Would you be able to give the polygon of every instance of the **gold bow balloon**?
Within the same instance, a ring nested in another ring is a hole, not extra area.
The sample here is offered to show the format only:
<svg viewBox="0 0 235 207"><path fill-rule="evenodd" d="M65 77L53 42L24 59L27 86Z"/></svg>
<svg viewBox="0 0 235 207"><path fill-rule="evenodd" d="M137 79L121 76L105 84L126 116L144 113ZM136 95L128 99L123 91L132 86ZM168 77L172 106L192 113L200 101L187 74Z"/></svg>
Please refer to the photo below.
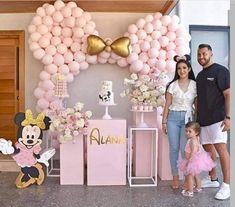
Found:
<svg viewBox="0 0 235 207"><path fill-rule="evenodd" d="M24 121L22 121L21 125L24 126L29 125L31 124L36 125L41 129L45 129L46 126L45 125L44 121L45 115L42 113L38 114L37 118L35 119L33 118L32 111L28 109L27 109L25 113L25 117L26 117Z"/></svg>
<svg viewBox="0 0 235 207"><path fill-rule="evenodd" d="M129 51L130 39L127 37L123 37L119 38L112 43L110 42L112 41L108 40L104 41L103 39L98 36L94 35L89 35L87 38L88 47L87 48L87 53L90 55L96 55L104 50L109 52L112 51L116 54L122 57L126 57L129 55Z"/></svg>

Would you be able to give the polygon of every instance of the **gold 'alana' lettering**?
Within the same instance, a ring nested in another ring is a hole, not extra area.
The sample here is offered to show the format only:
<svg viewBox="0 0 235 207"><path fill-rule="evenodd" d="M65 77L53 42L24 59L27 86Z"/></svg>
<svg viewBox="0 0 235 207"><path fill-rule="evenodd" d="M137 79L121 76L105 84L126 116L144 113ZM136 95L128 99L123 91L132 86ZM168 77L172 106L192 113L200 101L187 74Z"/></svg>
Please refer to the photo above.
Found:
<svg viewBox="0 0 235 207"><path fill-rule="evenodd" d="M90 138L90 144L91 146L94 142L95 143L99 145L104 144L121 144L125 143L125 139L124 136L114 136L116 135L112 136L110 135L106 137L105 136L101 136L100 134L100 130L97 128L93 128L91 131L89 138Z"/></svg>

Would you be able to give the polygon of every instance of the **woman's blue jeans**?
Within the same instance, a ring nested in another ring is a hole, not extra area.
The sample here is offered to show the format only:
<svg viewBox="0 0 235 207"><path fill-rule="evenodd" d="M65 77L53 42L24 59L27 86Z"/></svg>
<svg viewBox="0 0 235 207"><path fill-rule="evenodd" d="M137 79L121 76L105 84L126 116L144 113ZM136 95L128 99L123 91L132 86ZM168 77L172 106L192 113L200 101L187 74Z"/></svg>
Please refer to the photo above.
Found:
<svg viewBox="0 0 235 207"><path fill-rule="evenodd" d="M181 156L184 157L184 151L186 143L185 130L185 116L186 112L184 111L169 111L168 117L167 120L167 132L169 141L170 155L170 161L172 174L173 176L177 176L178 175L178 171L177 162L179 157L179 153L181 153Z"/></svg>

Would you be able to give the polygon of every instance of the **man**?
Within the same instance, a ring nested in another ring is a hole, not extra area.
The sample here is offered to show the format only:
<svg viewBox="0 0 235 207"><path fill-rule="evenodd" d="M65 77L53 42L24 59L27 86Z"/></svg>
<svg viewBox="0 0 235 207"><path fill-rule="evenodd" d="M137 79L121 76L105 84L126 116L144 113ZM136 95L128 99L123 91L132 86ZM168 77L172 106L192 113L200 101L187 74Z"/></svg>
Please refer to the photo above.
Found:
<svg viewBox="0 0 235 207"><path fill-rule="evenodd" d="M216 160L216 150L220 158L220 161L222 170L223 178L223 182L220 187L219 191L216 193L215 198L221 200L228 199L230 196L230 157L226 147L227 141L227 132L230 128L230 75L228 70L223 66L213 62L212 57L213 55L211 46L207 44L200 44L198 48L197 57L198 63L204 68L198 75L196 79L197 87L197 99L198 97L197 114L198 121L201 126L201 141L204 148L207 152L209 152L213 160ZM216 168L213 168L209 173L209 177L202 180L202 187L219 187L218 179L216 173Z"/></svg>

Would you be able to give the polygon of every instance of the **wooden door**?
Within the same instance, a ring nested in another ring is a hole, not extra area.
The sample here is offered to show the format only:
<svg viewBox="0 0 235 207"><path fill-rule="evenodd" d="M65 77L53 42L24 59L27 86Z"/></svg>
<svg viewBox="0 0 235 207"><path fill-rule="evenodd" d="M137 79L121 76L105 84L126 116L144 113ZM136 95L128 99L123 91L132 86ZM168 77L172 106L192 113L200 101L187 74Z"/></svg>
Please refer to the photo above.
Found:
<svg viewBox="0 0 235 207"><path fill-rule="evenodd" d="M20 111L24 111L24 77L24 64L24 32L10 31L0 31L0 136L9 140L16 141L16 137L17 127L14 122L14 117L16 113ZM23 60L20 59L23 58Z"/></svg>

